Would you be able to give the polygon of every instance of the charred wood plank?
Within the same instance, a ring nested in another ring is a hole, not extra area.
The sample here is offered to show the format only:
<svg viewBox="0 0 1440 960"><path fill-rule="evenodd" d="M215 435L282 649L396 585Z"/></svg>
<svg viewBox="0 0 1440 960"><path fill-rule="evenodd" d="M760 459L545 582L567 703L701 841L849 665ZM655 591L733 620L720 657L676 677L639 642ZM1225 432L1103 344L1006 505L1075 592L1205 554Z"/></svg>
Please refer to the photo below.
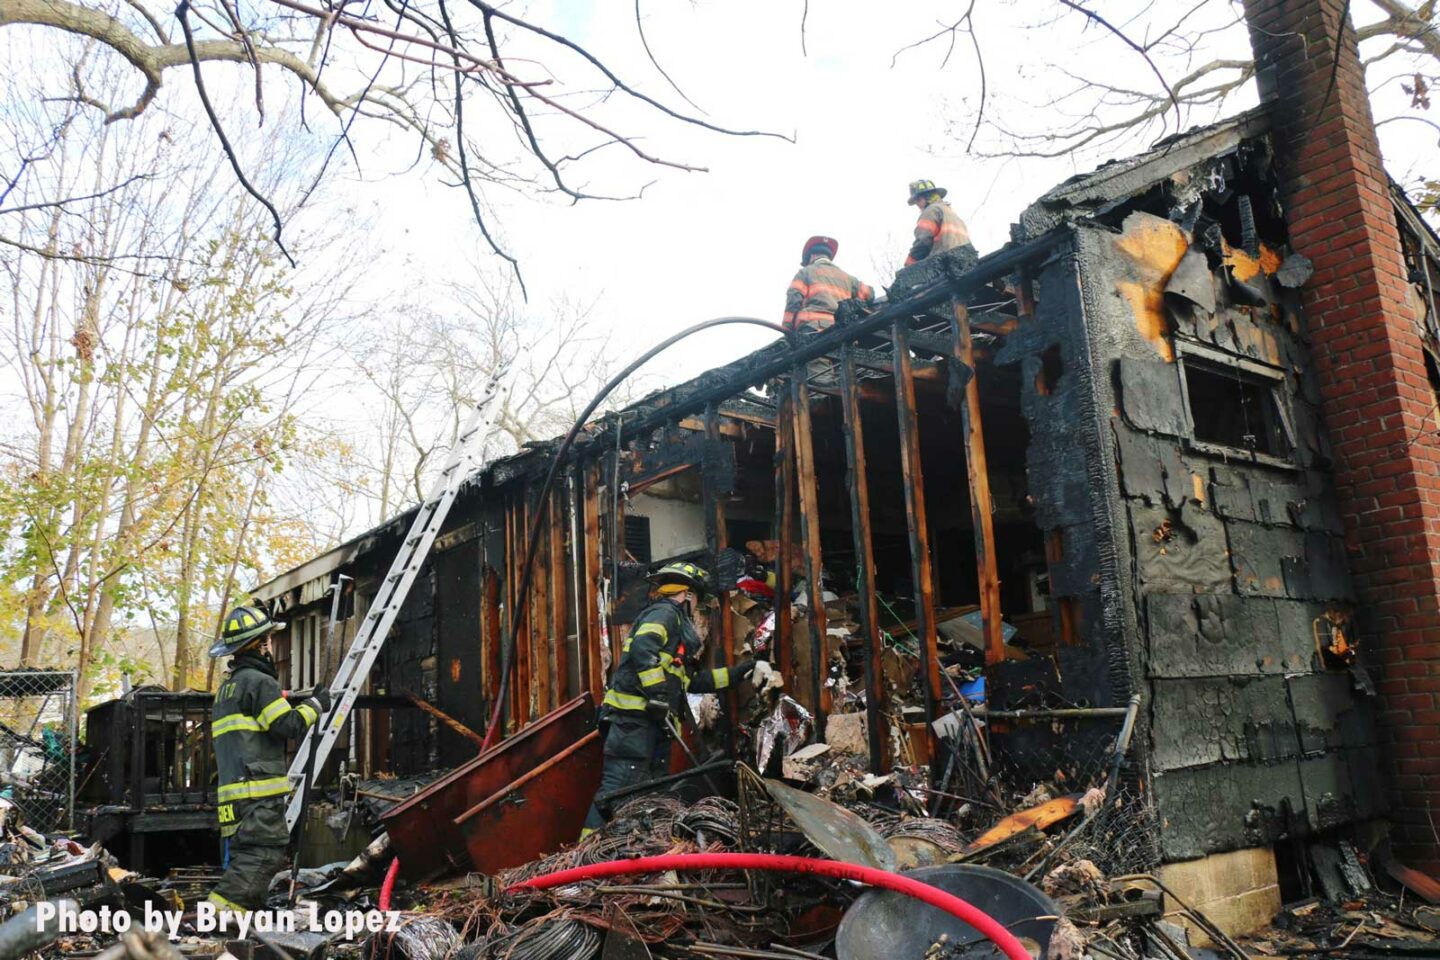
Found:
<svg viewBox="0 0 1440 960"><path fill-rule="evenodd" d="M921 680L927 731L933 740L931 724L936 717L941 700L931 557L914 385L907 328L904 323L896 323L892 333L896 362L896 404L900 441L907 521L917 612L917 629L921 651Z"/></svg>
<svg viewBox="0 0 1440 960"><path fill-rule="evenodd" d="M863 657L870 769L877 774L885 772L890 767L889 724L882 711L887 702L883 668L883 636L879 627L875 592L873 547L865 447L857 386L854 348L847 344L841 351L841 392L852 527L858 577L860 623L865 640Z"/></svg>
<svg viewBox="0 0 1440 960"><path fill-rule="evenodd" d="M955 300L951 323L953 354L967 379L961 411L961 427L966 450L966 463L974 534L986 663L997 663L1005 659L993 520L993 502L990 490L973 341L967 308L963 302Z"/></svg>
<svg viewBox="0 0 1440 960"><path fill-rule="evenodd" d="M707 547L714 558L728 547L725 496L731 491L718 489L719 483L713 470L705 470L703 488L706 524ZM718 636L721 664L727 668L735 663L734 640L734 627L730 605L731 591L720 590L718 611L711 623L711 637ZM735 731L738 720L738 707L737 692L734 686L729 686L722 697L725 710L724 734L728 753L733 756L735 752ZM721 427L719 406L713 403L706 408L704 426L707 440L715 444L721 443Z"/></svg>
<svg viewBox="0 0 1440 960"><path fill-rule="evenodd" d="M777 416L775 464L776 484L776 538L778 542L777 583L775 602L775 626L772 643L772 659L785 676L793 676L793 636L792 613L793 575L789 561L793 548L793 526L795 487L793 449L793 404L788 383L782 386L782 397Z"/></svg>
<svg viewBox="0 0 1440 960"><path fill-rule="evenodd" d="M827 664L826 639L826 619L821 582L822 561L820 538L820 519L808 390L804 381L804 371L798 368L791 382L795 473L799 504L799 516L807 583L808 650L797 645L797 654L808 652L808 658L796 655L801 670L808 666L808 677L801 679L798 690L805 691L804 682L809 681L808 696L801 696L801 703L815 715L817 737L823 738L827 708L823 679ZM788 557L782 553L781 562L786 563Z"/></svg>
<svg viewBox="0 0 1440 960"><path fill-rule="evenodd" d="M581 631L585 653L585 684L597 703L602 698L605 679L601 653L603 634L601 627L598 588L602 574L601 553L599 478L601 466L598 461L587 462L583 470L584 484L583 536L582 614L584 621Z"/></svg>

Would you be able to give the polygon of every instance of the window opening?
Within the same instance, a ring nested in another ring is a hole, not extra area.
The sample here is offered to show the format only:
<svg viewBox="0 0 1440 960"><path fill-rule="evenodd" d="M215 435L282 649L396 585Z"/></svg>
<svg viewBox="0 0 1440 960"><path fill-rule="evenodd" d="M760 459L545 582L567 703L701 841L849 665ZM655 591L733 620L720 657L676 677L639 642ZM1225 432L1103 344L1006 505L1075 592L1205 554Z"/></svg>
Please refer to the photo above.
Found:
<svg viewBox="0 0 1440 960"><path fill-rule="evenodd" d="M1292 451L1292 443L1279 391L1282 382L1278 373L1273 377L1216 361L1192 356L1182 356L1182 369L1193 440L1197 442L1277 458L1288 458Z"/></svg>
<svg viewBox="0 0 1440 960"><path fill-rule="evenodd" d="M651 541L650 518L645 516L627 515L624 519L624 533L625 549L636 562L643 563L650 563L652 559L651 548Z"/></svg>

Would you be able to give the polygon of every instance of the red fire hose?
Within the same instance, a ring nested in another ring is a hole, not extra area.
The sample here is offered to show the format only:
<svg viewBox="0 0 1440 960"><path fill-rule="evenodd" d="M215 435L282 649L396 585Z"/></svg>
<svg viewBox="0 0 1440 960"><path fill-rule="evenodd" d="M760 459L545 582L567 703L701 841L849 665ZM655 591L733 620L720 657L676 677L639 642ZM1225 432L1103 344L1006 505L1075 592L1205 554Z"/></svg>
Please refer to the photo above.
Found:
<svg viewBox="0 0 1440 960"><path fill-rule="evenodd" d="M379 893L379 909L384 912L389 910L393 892L398 876L400 864L398 855L391 862L384 877Z"/></svg>
<svg viewBox="0 0 1440 960"><path fill-rule="evenodd" d="M945 911L967 923L999 947L1010 960L1032 960L1031 955L1001 923L969 903L944 891L901 874L836 861L784 855L737 853L663 855L613 861L573 868L529 879L509 889L545 889L581 881L623 875L656 873L671 870L714 870L737 869L810 874L860 882L871 886L898 892Z"/></svg>

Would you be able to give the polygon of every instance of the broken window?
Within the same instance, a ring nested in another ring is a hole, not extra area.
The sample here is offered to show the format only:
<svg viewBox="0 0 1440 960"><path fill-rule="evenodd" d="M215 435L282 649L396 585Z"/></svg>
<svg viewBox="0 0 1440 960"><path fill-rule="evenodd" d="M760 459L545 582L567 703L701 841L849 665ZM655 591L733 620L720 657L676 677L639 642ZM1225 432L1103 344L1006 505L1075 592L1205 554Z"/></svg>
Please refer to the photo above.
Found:
<svg viewBox="0 0 1440 960"><path fill-rule="evenodd" d="M1242 453L1247 456L1288 460L1293 449L1293 438L1281 390L1284 384L1282 372L1262 365L1191 346L1181 346L1177 356L1184 390L1191 437L1198 448L1210 447L1223 454Z"/></svg>

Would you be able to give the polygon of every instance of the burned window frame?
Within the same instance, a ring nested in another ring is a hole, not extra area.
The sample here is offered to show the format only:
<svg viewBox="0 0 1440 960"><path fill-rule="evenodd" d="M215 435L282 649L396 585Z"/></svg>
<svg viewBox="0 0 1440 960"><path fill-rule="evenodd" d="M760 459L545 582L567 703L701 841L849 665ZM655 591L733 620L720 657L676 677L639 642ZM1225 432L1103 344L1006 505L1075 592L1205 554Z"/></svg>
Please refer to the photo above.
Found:
<svg viewBox="0 0 1440 960"><path fill-rule="evenodd" d="M1299 469L1296 454L1298 443L1294 419L1289 403L1286 371L1282 368L1221 350L1177 336L1174 340L1176 364L1186 427L1185 443L1187 448L1200 453L1292 470ZM1187 364L1208 370L1223 368L1219 371L1269 388L1287 452L1282 456L1198 438L1187 376Z"/></svg>

